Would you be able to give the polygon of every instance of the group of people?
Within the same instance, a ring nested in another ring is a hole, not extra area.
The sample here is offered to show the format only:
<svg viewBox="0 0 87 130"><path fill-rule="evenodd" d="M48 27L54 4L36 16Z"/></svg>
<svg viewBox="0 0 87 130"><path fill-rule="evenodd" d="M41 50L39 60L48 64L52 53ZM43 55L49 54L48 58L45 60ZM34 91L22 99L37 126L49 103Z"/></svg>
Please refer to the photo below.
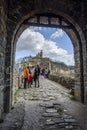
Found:
<svg viewBox="0 0 87 130"><path fill-rule="evenodd" d="M35 87L39 87L39 81L40 69L39 65L36 65L36 67L32 67L31 70L29 66L27 66L24 70L24 89L26 89L28 85L28 87L30 87L32 87L30 86L34 83L32 82L35 82Z"/></svg>
<svg viewBox="0 0 87 130"><path fill-rule="evenodd" d="M50 72L50 70L48 68L44 69L44 67L41 71L41 76L42 74L45 78L49 78Z"/></svg>

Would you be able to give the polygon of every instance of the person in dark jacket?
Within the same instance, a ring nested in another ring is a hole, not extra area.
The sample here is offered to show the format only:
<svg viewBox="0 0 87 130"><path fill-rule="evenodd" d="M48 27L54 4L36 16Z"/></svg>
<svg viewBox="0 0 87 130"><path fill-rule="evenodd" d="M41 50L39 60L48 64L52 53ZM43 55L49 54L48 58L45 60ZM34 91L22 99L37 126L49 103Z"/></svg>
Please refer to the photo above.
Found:
<svg viewBox="0 0 87 130"><path fill-rule="evenodd" d="M35 87L37 86L37 87L41 86L39 85L39 81L40 69L39 65L38 64L35 68L34 73L34 75Z"/></svg>

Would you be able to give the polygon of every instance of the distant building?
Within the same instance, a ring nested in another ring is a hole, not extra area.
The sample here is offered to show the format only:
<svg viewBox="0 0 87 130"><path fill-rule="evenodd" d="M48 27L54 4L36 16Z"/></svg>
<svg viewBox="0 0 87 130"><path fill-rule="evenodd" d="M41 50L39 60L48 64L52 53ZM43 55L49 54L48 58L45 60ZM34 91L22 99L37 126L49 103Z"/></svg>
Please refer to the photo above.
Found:
<svg viewBox="0 0 87 130"><path fill-rule="evenodd" d="M36 56L36 57L41 58L43 57L43 51L41 50Z"/></svg>

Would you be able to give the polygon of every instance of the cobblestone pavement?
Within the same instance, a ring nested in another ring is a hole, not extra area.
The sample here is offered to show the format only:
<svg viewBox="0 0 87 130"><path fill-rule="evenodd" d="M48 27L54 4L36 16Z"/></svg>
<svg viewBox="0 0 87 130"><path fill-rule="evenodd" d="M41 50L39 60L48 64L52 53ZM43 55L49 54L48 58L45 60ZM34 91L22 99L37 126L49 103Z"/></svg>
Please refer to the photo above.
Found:
<svg viewBox="0 0 87 130"><path fill-rule="evenodd" d="M6 117L3 123L0 123L0 130L19 130L22 126L24 118L25 112L25 110L24 107L25 109L24 105L25 107L24 102L18 102L15 106L15 107L10 113L6 115Z"/></svg>
<svg viewBox="0 0 87 130"><path fill-rule="evenodd" d="M76 110L80 104L72 101L70 99L69 90L56 83L42 77L40 77L40 86L39 88L35 88L34 85L30 86L32 87L25 90L20 90L19 94L18 95L18 99L20 100L24 99L26 103L25 110L26 115L25 117L24 124L22 128L22 130L80 130L80 122L78 119L79 115L79 111L76 117L76 113L75 115L73 108L74 108ZM76 106L76 108L75 108L74 107ZM75 106L73 107L71 106ZM69 110L70 108L70 112Z"/></svg>
<svg viewBox="0 0 87 130"><path fill-rule="evenodd" d="M15 108L10 114L11 115L10 118L7 114L7 118L6 118L4 123L1 124L0 130L87 130L87 106L75 101L70 100L69 90L68 90L60 85L47 79L45 79L42 77L40 77L40 86L39 88L35 88L33 84L31 87L31 88L24 89L20 89L18 92L17 97L17 101L22 104L22 108L19 104L20 107ZM12 122L10 123L9 123L10 121ZM7 127L8 129L5 128ZM12 121L10 120L12 119ZM20 116L21 115L23 116Z"/></svg>

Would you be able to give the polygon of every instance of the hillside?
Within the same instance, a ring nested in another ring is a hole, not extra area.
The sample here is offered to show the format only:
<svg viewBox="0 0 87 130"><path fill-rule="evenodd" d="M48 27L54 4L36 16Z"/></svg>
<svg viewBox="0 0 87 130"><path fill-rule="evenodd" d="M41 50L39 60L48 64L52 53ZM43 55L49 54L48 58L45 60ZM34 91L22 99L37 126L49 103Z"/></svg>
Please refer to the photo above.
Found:
<svg viewBox="0 0 87 130"><path fill-rule="evenodd" d="M52 75L62 75L66 76L64 75L69 76L74 76L74 66L68 66L66 65L62 62L55 62L50 59L46 57L42 57L38 56L33 57L29 56L30 57L23 57L25 58L21 59L21 62L19 64L19 69L20 67L23 72L23 69L27 66L31 66L29 67L34 66L38 65L37 64L41 66L39 67L46 69L46 68L50 69Z"/></svg>

